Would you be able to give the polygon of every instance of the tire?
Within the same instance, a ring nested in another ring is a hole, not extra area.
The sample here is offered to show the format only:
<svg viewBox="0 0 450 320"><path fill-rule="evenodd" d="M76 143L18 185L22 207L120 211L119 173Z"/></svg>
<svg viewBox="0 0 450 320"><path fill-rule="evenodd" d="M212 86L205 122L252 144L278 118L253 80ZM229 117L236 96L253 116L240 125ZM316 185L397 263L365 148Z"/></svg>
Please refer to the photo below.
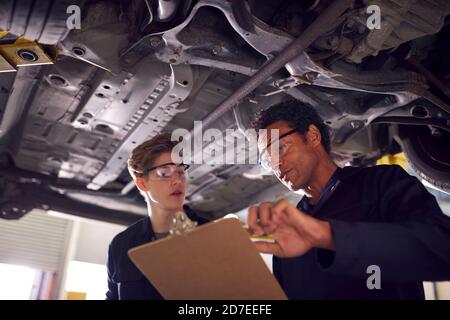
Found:
<svg viewBox="0 0 450 320"><path fill-rule="evenodd" d="M24 36L27 40L36 41L42 44L55 45L64 39L68 32L66 21L69 16L66 11L68 6L73 5L77 5L81 7L85 0L0 0L0 30L7 31L17 36Z"/></svg>
<svg viewBox="0 0 450 320"><path fill-rule="evenodd" d="M411 167L417 174L432 185L445 192L450 193L450 133L446 131L442 132L442 136L438 137L431 135L430 129L426 126L414 126L402 128L402 146Z"/></svg>

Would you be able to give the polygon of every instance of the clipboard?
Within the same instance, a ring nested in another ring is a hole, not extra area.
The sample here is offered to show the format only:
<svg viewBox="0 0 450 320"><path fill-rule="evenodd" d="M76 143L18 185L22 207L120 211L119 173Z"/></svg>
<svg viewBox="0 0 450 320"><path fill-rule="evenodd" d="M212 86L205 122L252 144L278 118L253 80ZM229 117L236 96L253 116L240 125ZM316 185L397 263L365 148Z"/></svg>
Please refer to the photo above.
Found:
<svg viewBox="0 0 450 320"><path fill-rule="evenodd" d="M238 219L230 218L208 223L180 235L172 236L133 248L128 251L129 256L134 263L166 300L286 300L287 298L281 287L264 262L262 258L255 248L247 233L241 225Z"/></svg>

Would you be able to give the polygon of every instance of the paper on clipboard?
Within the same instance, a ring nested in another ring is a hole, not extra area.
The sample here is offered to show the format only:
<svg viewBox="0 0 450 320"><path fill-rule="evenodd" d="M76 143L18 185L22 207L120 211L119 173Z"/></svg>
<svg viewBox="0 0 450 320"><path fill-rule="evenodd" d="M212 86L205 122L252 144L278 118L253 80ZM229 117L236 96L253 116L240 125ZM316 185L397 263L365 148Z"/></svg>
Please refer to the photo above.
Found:
<svg viewBox="0 0 450 320"><path fill-rule="evenodd" d="M280 286L255 249L247 233L236 219L224 219L203 225L187 233L159 240L130 249L128 253L131 259L165 299L184 300L243 300L283 300L287 298Z"/></svg>

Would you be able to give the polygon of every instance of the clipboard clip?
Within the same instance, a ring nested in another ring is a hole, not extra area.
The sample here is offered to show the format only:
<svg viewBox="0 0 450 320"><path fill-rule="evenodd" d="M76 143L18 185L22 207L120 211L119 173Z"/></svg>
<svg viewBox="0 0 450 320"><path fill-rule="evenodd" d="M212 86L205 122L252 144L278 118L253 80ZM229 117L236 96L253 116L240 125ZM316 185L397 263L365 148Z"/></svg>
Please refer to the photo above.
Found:
<svg viewBox="0 0 450 320"><path fill-rule="evenodd" d="M178 235L187 233L187 232L192 230L196 227L198 223L189 219L185 212L181 211L178 211L175 215L173 228L169 231L170 235Z"/></svg>

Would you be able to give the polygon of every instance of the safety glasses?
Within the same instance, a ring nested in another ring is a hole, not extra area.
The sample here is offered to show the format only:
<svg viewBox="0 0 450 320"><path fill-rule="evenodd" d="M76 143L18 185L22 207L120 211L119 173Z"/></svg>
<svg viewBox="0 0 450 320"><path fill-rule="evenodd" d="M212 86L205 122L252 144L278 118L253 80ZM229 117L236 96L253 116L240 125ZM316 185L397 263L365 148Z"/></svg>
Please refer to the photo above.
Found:
<svg viewBox="0 0 450 320"><path fill-rule="evenodd" d="M190 166L186 164L165 163L157 166L146 169L142 174L142 176L149 175L149 178L156 180L169 180L173 177L176 176L180 178L185 179L187 175L187 171Z"/></svg>
<svg viewBox="0 0 450 320"><path fill-rule="evenodd" d="M261 166L268 170L274 170L278 164L280 159L287 153L292 143L287 142L283 142L282 139L296 132L299 128L295 128L283 134L279 138L272 141L260 152L259 162ZM277 145L271 147L272 143L273 144L277 142L278 144L278 148L273 148Z"/></svg>

